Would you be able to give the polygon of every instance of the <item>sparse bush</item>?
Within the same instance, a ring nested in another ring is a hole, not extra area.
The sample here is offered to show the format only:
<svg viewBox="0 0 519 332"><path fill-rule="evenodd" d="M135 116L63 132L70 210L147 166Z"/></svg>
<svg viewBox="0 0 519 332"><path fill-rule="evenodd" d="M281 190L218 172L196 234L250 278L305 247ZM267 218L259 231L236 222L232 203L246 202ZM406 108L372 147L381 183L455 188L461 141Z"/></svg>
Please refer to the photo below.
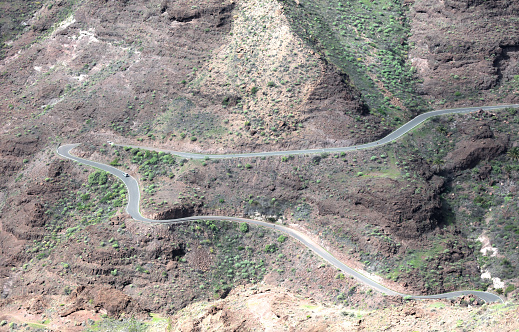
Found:
<svg viewBox="0 0 519 332"><path fill-rule="evenodd" d="M505 293L506 296L509 292L510 293L515 290L515 286L513 284L509 284L505 289L504 293Z"/></svg>
<svg viewBox="0 0 519 332"><path fill-rule="evenodd" d="M269 244L265 246L264 251L267 253L273 253L277 251L278 249L276 245L277 244Z"/></svg>
<svg viewBox="0 0 519 332"><path fill-rule="evenodd" d="M241 223L239 227L240 231L243 233L245 233L249 231L249 225L246 223Z"/></svg>
<svg viewBox="0 0 519 332"><path fill-rule="evenodd" d="M91 185L102 185L107 183L108 177L107 173L103 171L96 171L92 173L91 173L88 178L88 184Z"/></svg>
<svg viewBox="0 0 519 332"><path fill-rule="evenodd" d="M110 165L113 166L120 166L119 159L120 158L116 158L110 162Z"/></svg>

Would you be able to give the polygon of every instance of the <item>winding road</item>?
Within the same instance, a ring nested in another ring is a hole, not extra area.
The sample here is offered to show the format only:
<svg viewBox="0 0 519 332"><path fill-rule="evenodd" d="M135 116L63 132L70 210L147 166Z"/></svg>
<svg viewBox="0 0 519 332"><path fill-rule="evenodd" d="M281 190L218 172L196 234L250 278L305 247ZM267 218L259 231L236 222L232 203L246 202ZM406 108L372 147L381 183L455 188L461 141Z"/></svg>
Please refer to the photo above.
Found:
<svg viewBox="0 0 519 332"><path fill-rule="evenodd" d="M354 269L344 264L323 248L317 244L304 234L291 228L261 221L238 217L216 216L196 216L166 220L156 220L143 217L139 211L140 201L140 192L137 180L130 176L125 178L124 172L114 167L82 158L73 155L69 152L79 145L79 143L65 145L58 147L57 152L60 156L109 172L123 181L128 189L128 204L126 210L131 217L137 221L160 224L180 224L202 219L209 220L223 220L237 222L245 222L249 224L265 227L284 233L296 239L313 251L327 262L363 283L384 294L391 295L397 295L414 299L435 299L452 298L472 294L487 302L504 302L502 298L497 295L487 292L467 290L433 295L417 296L400 293L392 290L380 284ZM448 114L467 113L481 110L496 110L510 107L519 108L519 104L513 105L476 107L453 109L439 110L421 114L380 140L365 144L347 147L300 150L281 151L216 155L209 155L181 152L136 146L137 148L168 152L182 157L196 159L215 158L231 158L277 156L331 152L343 152L379 146L394 141L429 118L435 116Z"/></svg>
<svg viewBox="0 0 519 332"><path fill-rule="evenodd" d="M247 153L223 154L205 154L193 153L141 146L114 144L114 146L125 146L142 149L166 152L185 158L196 159L224 159L237 158L256 157L279 156L309 154L324 153L322 152L332 153L352 151L380 146L396 140L416 127L428 119L436 116L452 114L461 114L473 112L480 110L498 110L506 108L519 108L519 104L512 104L509 105L473 107L453 109L438 110L425 113L419 115L383 138L373 142L359 145L344 147L337 147L316 149L294 150Z"/></svg>

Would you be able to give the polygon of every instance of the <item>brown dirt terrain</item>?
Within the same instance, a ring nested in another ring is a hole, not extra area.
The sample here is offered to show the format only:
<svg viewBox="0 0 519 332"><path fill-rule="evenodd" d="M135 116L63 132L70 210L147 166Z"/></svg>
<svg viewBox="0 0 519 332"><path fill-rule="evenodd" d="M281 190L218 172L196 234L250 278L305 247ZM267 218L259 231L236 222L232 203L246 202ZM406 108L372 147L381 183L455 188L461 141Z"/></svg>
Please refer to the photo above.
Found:
<svg viewBox="0 0 519 332"><path fill-rule="evenodd" d="M516 318L519 313L516 305L499 308L495 306L472 306L475 302L467 297L456 302L444 301L428 301L412 303L394 304L382 310L373 312L349 310L339 307L318 302L310 298L303 298L279 288L254 287L247 289L235 289L228 298L212 303L198 303L182 310L173 317L173 330L185 332L190 331L252 331L258 329L268 331L379 331L383 330L398 331L425 331L462 329L476 331L482 329L489 331L513 330L518 327Z"/></svg>
<svg viewBox="0 0 519 332"><path fill-rule="evenodd" d="M157 165L157 177L150 181L148 168L140 167L140 171L131 174L138 177L144 185L142 195L143 206L156 213L148 213L149 217L161 219L197 215L229 215L274 220L301 228L313 236L318 236L329 249L348 260L364 260L370 251L383 261L400 256L408 251L423 248L423 240L442 233L443 218L440 197L445 181L434 174L427 162L417 157L406 158L395 149L386 149L354 152L343 156L337 155L279 157L199 162L185 162L181 160L173 166ZM457 267L444 273L477 277L478 272L475 262L465 261L470 255L468 244L464 241L459 246L448 242L444 244L449 253L439 257L438 261L456 262ZM95 150L82 146L81 155L108 163L117 155L122 164L137 171L136 164L129 161L145 153L134 150L111 148L100 154ZM409 287L411 292L425 293L453 290L437 282L436 289L427 290L426 281L415 275L410 274L401 280L399 286ZM412 179L406 178L411 171L415 174Z"/></svg>
<svg viewBox="0 0 519 332"><path fill-rule="evenodd" d="M245 234L233 223L196 223L192 225L174 227L147 225L134 222L125 215L118 212L107 222L96 223L94 216L98 214L108 219L100 210L109 208L96 196L107 191L94 185L85 190L80 184L87 181L84 167L56 159L41 177L52 176L50 180L41 183L52 183L53 187L17 182L27 191L14 197L24 196L28 206L38 206L35 202L44 194L55 202L44 201L38 211L44 211L45 218L35 219L43 224L28 223L22 207L9 201L5 213L11 217L3 220L2 235L16 237L21 243L16 251L14 247L3 247L2 292L2 312L7 313L20 307L28 308L31 319L24 319L14 314L4 316L10 322L27 322L45 313L45 327L61 326L58 330L105 314L115 318L121 314L143 317L150 312L172 313L195 301L223 297L236 285L261 282L267 285L282 285L295 292L333 301L346 302L351 306L366 308L385 303L379 294L374 294L352 280L346 279L299 244L289 239L278 239L280 235L251 227ZM89 212L89 205L83 205L85 201L92 202L93 211ZM114 188L113 180L108 180L106 188ZM2 242L11 246L14 242ZM67 214L72 217L62 219Z"/></svg>
<svg viewBox="0 0 519 332"><path fill-rule="evenodd" d="M74 1L60 0L40 2L13 2L1 4L2 59L0 63L0 207L0 322L35 322L53 330L78 330L102 316L134 315L140 319L155 311L169 316L186 307L201 306L203 315L174 318L188 329L214 324L225 329L288 324L296 329L367 329L387 319L388 329L423 328L423 321L438 322L437 329L455 328L459 323L441 313L377 294L342 275L290 239L254 227L243 233L235 224L202 222L176 227L142 225L131 221L122 209L126 203L125 188L109 176L106 180L86 167L58 159L53 150L61 142L83 142L82 155L110 163L118 158L122 168L139 177L143 190L142 213L157 219L211 213L275 220L302 230L343 260L380 278L393 288L417 294L490 286L479 278L484 267L510 285L517 284L517 190L517 169L504 154L518 142L515 113L505 117L488 112L433 121L395 145L356 153L242 160L157 162L144 166L144 159L133 163L134 153L106 146L106 140L181 150L215 152L269 150L347 145L380 137L390 131L367 108L362 95L348 77L315 53L294 33L279 1L262 1ZM518 74L517 3L513 1L443 1L415 0L408 13L412 30L409 58L423 81L419 91L436 105L487 104L517 101ZM489 331L502 324L512 330L517 311L506 306L506 310L462 311L462 318L484 317ZM476 238L483 233L500 249L497 257L480 256ZM393 304L399 308L372 313L361 319L338 313L344 308L365 311ZM256 290L244 291L251 301L243 300L236 286L260 284ZM305 298L305 310L282 305ZM509 300L518 294L513 290L507 293ZM329 324L326 317L335 317L337 323Z"/></svg>
<svg viewBox="0 0 519 332"><path fill-rule="evenodd" d="M415 0L408 13L411 19L411 33L410 42L415 44L409 55L412 63L423 82L418 89L437 106L443 105L450 106L478 103L488 104L499 103L516 103L518 99L518 80L519 70L517 65L519 58L518 24L516 18L519 7L517 1L503 0L482 1L462 0L435 1L429 0Z"/></svg>

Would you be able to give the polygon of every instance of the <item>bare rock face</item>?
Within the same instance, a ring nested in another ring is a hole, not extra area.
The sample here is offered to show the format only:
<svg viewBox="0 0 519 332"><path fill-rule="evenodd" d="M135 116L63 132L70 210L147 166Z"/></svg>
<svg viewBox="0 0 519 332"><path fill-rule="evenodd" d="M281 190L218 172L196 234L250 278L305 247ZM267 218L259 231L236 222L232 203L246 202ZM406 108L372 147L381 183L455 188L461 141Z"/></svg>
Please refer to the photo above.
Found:
<svg viewBox="0 0 519 332"><path fill-rule="evenodd" d="M26 306L27 311L32 314L42 314L48 306L49 305L45 298L44 297L40 295L33 298L29 300Z"/></svg>
<svg viewBox="0 0 519 332"><path fill-rule="evenodd" d="M380 119L369 114L369 109L362 99L360 92L351 85L349 77L345 74L341 73L333 66L328 64L324 67L320 79L314 88L310 90L306 98L304 106L304 111L307 116L306 122L317 129L330 139L337 140L342 140L349 137L349 132L345 130L353 121L353 116L361 116L372 124L373 131L368 133L365 137L355 140L359 143L371 141L381 137L388 133L388 130L384 130L379 125Z"/></svg>
<svg viewBox="0 0 519 332"><path fill-rule="evenodd" d="M61 317L67 316L80 310L91 309L98 311L104 310L109 315L113 317L118 317L121 313L130 314L140 313L141 311L138 304L129 296L125 294L121 291L116 289L107 287L83 286L79 286L69 295L69 300L73 303L60 312Z"/></svg>
<svg viewBox="0 0 519 332"><path fill-rule="evenodd" d="M0 137L0 173L6 180L10 175L14 175L22 166L22 159L35 153L39 147L39 137L32 135L9 138ZM5 182L0 184L0 187L4 186Z"/></svg>
<svg viewBox="0 0 519 332"><path fill-rule="evenodd" d="M94 298L94 306L97 308L103 308L107 311L109 315L113 316L117 316L121 313L130 311L135 304L130 297L119 290L107 288L98 291Z"/></svg>
<svg viewBox="0 0 519 332"><path fill-rule="evenodd" d="M403 187L397 181L390 179L378 179L374 180L369 183L369 189L358 188L355 193L345 197L345 199L350 200L354 203L353 211L360 216L365 216L368 223L382 227L389 233L394 235L401 239L416 239L425 233L430 232L437 226L440 214L441 204L439 197L443 184L443 180L439 177L434 176L429 182L428 186L418 190L417 186ZM392 190L388 188L401 188L401 190Z"/></svg>
<svg viewBox="0 0 519 332"><path fill-rule="evenodd" d="M45 225L45 223L48 218L45 214L45 209L43 204L39 202L34 202L24 206L24 210L27 214L28 218L26 219L27 224L33 225L37 227L41 227Z"/></svg>
<svg viewBox="0 0 519 332"><path fill-rule="evenodd" d="M494 134L489 125L487 124L485 124L477 128L475 128L475 131L471 138L473 141L476 140L492 138L494 138Z"/></svg>
<svg viewBox="0 0 519 332"><path fill-rule="evenodd" d="M464 10L475 7L483 7L486 9L499 9L507 13L510 11L517 10L519 7L516 1L510 0L445 0L445 6L459 10Z"/></svg>
<svg viewBox="0 0 519 332"><path fill-rule="evenodd" d="M201 206L197 205L190 205L185 204L181 205L177 205L164 211L159 212L153 215L152 214L152 219L159 220L177 219L180 218L189 217L195 215L198 210L199 212Z"/></svg>
<svg viewBox="0 0 519 332"><path fill-rule="evenodd" d="M19 157L28 156L33 154L37 151L39 138L35 136L23 136L14 138L0 140L0 155Z"/></svg>
<svg viewBox="0 0 519 332"><path fill-rule="evenodd" d="M456 145L456 149L447 156L447 160L451 161L450 168L457 170L463 170L474 167L480 160L489 160L494 158L506 151L507 142L500 139L481 139L483 140L471 141L464 141Z"/></svg>
<svg viewBox="0 0 519 332"><path fill-rule="evenodd" d="M361 94L353 87L349 83L349 79L346 74L339 73L332 65L327 65L319 83L310 93L307 99L307 112L313 112L323 109L327 109L344 112L347 111L352 111L357 114L363 115L367 115L369 111L367 105L361 100Z"/></svg>
<svg viewBox="0 0 519 332"><path fill-rule="evenodd" d="M15 174L20 167L21 167L21 163L14 160L4 159L3 160L0 156L0 174L1 174L7 178Z"/></svg>
<svg viewBox="0 0 519 332"><path fill-rule="evenodd" d="M412 20L412 34L410 41L416 43L416 47L410 52L411 60L423 82L419 87L420 92L434 100L443 99L452 104L474 103L466 99L471 95L481 95L487 104L501 102L514 102L518 97L514 94L505 92L519 73L518 63L519 59L519 27L514 18L519 10L519 2L510 0L447 0L442 2L431 0L417 0L409 13ZM496 100L496 90L502 90L506 100ZM489 17L493 24L488 24Z"/></svg>
<svg viewBox="0 0 519 332"><path fill-rule="evenodd" d="M483 124L478 126L472 126L462 129L465 133L470 134L466 139L459 142L454 150L449 153L446 158L448 162L446 169L451 170L464 170L473 167L483 160L490 160L498 156L506 151L509 142L507 137L495 137L493 132L487 124Z"/></svg>

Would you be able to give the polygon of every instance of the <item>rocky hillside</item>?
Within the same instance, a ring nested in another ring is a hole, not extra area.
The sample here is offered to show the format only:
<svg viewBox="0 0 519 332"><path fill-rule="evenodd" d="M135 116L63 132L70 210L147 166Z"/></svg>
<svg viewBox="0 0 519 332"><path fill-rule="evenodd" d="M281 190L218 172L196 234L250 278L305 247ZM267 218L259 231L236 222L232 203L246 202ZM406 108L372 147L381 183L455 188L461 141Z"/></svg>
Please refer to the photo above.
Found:
<svg viewBox="0 0 519 332"><path fill-rule="evenodd" d="M175 227L136 224L124 211L127 199L124 185L107 174L58 158L54 150L60 143L83 142L75 153L120 167L139 179L142 189L142 213L154 218L212 214L258 218L299 228L342 260L394 289L419 294L474 288L498 292L512 302L517 300L519 209L517 201L519 123L515 109L434 118L394 144L353 153L196 161L144 150L110 146L106 141L174 150L216 153L344 146L378 139L419 113L432 109L518 102L518 3L511 0L379 1L265 0L208 1L174 0L66 0L14 1L0 3L0 175L0 330L14 328L80 329L97 324L118 324L114 318L133 316L142 321L151 313L162 315L154 322L178 329L220 326L246 330L261 322L265 329L285 324L301 331L317 326L331 330L366 328L385 315L384 306L402 321L387 321L389 328L398 329L412 316L431 321L440 316L447 329L456 326L442 313L456 311L447 303L445 309L384 297L342 274L307 251L301 244L260 228L243 228L227 222L202 221ZM500 309L477 309L478 315L506 321L517 312L512 305ZM304 302L303 309L283 305L297 298ZM254 316L256 303L265 301L261 316ZM473 318L468 308L458 314ZM136 319L126 322L145 329Z"/></svg>

